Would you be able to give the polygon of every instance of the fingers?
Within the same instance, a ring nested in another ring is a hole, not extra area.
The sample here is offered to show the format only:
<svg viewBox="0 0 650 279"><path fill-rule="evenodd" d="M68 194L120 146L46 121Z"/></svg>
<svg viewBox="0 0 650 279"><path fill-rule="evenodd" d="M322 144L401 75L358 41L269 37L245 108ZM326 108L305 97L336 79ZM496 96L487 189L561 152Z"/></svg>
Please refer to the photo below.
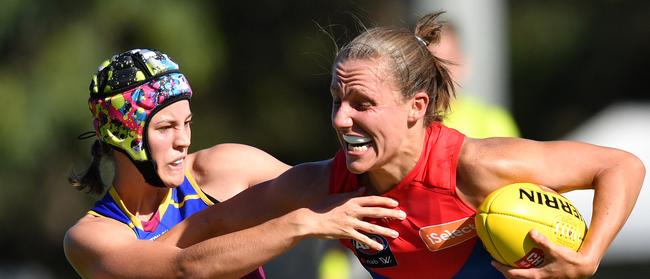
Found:
<svg viewBox="0 0 650 279"><path fill-rule="evenodd" d="M545 236L534 229L533 229L529 232L529 236L545 253L549 251L553 251L555 245L545 237Z"/></svg>
<svg viewBox="0 0 650 279"><path fill-rule="evenodd" d="M357 230L359 230L363 231L367 233L379 235L390 238L397 238L400 234L395 230L385 227L367 222L363 221L358 221L360 222L357 226Z"/></svg>
<svg viewBox="0 0 650 279"><path fill-rule="evenodd" d="M520 269L512 268L505 272L501 272L508 278L540 278L540 274L538 270L533 268L529 269Z"/></svg>
<svg viewBox="0 0 650 279"><path fill-rule="evenodd" d="M491 264L506 277L509 278L535 278L534 273L538 271L537 270L533 268L529 269L524 269L516 268L502 264L498 262L493 260Z"/></svg>
<svg viewBox="0 0 650 279"><path fill-rule="evenodd" d="M566 248L555 244L542 234L533 228L529 233L529 237L536 243L536 245L542 249L544 253L544 264L548 264L549 262L554 261L558 257L558 253L561 253L561 250L569 250Z"/></svg>
<svg viewBox="0 0 650 279"><path fill-rule="evenodd" d="M377 196L365 196L363 197L358 197L351 200L347 203L348 215L361 219L365 218L386 219L392 219L403 220L407 217L404 211L394 208L399 204L394 200L389 198Z"/></svg>
<svg viewBox="0 0 650 279"><path fill-rule="evenodd" d="M494 260L491 261L492 266L496 268L497 270L501 272L505 275L509 270L513 269L513 268L502 264Z"/></svg>
<svg viewBox="0 0 650 279"><path fill-rule="evenodd" d="M370 206L385 207L392 208L397 206L398 202L395 200L387 197L377 196L363 196L365 193L365 189L363 187L351 192L333 194L329 196L330 201L335 201L335 203L339 203L350 202L354 203L360 206Z"/></svg>
<svg viewBox="0 0 650 279"><path fill-rule="evenodd" d="M390 219L404 220L406 218L406 214L404 211L397 209L392 209L380 207L362 207L357 209L356 215L360 218Z"/></svg>
<svg viewBox="0 0 650 279"><path fill-rule="evenodd" d="M551 269L549 269L549 264L555 261L557 256L557 250L562 248L552 242L542 234L533 229L534 230L529 231L528 235L534 243L544 251L544 257L545 257L543 265L535 268L527 268L529 269L511 267L494 261L491 262L493 266L508 278L538 278L548 276Z"/></svg>
<svg viewBox="0 0 650 279"><path fill-rule="evenodd" d="M384 249L383 245L376 241L366 235L363 234L356 231L352 231L351 239L356 240L354 241L360 242L372 249L377 250L375 251L380 251Z"/></svg>
<svg viewBox="0 0 650 279"><path fill-rule="evenodd" d="M392 208L397 206L398 202L395 200L390 198L378 196L362 196L364 197L360 197L354 198L354 201L361 206L366 206L364 207L372 206L385 207Z"/></svg>

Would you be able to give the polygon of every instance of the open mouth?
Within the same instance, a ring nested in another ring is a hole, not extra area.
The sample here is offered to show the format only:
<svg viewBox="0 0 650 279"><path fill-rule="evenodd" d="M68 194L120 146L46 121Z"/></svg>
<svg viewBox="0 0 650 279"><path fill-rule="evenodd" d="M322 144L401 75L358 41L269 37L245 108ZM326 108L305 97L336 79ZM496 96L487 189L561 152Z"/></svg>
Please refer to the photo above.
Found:
<svg viewBox="0 0 650 279"><path fill-rule="evenodd" d="M172 166L176 167L181 166L184 160L184 158L181 158L172 162L171 163Z"/></svg>
<svg viewBox="0 0 650 279"><path fill-rule="evenodd" d="M342 135L343 139L347 144L347 148L349 151L362 152L368 150L369 146L372 141L372 139L368 137L354 136Z"/></svg>

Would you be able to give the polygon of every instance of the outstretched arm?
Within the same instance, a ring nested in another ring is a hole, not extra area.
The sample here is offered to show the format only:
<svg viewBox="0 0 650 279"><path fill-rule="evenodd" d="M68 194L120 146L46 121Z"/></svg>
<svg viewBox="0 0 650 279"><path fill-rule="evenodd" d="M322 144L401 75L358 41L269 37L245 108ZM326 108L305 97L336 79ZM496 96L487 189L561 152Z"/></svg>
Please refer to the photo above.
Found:
<svg viewBox="0 0 650 279"><path fill-rule="evenodd" d="M302 165L292 169L272 182L254 187L231 199L201 211L173 228L177 233L165 234L155 241L136 240L129 228L112 220L87 216L67 233L64 243L67 258L83 277L129 278L204 277L234 278L242 276L290 248L305 237L352 238L379 250L382 246L359 232L364 231L390 237L398 237L395 231L365 222L364 218L386 218L404 219L404 213L390 208L397 206L396 201L381 197L358 197L362 192L349 193L321 197L317 194L300 194L310 188L297 189L290 195L283 191L295 187L286 185L318 185L318 175L326 165L316 163ZM277 192L269 190L282 190L285 195L276 196ZM284 213L281 217L272 218Z"/></svg>
<svg viewBox="0 0 650 279"><path fill-rule="evenodd" d="M100 218L89 216L67 232L64 242L64 247L67 258L81 276L86 278L239 278L252 271L273 257L290 248L306 235L307 231L293 218L283 218L272 220L255 227L209 239L184 249L156 241L137 240L128 227L111 220L91 220Z"/></svg>
<svg viewBox="0 0 650 279"><path fill-rule="evenodd" d="M197 213L181 223L162 236L158 240L167 242L179 247L186 247L208 238L233 232L254 226L296 210L307 210L315 214L309 219L319 223L318 230L311 236L327 238L354 238L373 247L379 248L378 243L357 232L357 230L376 233L391 237L395 232L360 220L366 217L375 218L405 218L404 213L400 210L391 209L398 205L390 198L372 196L366 197L355 197L363 193L356 193L332 195L328 195L330 160L317 162L305 163L292 168L275 179L263 183L248 189L228 200Z"/></svg>

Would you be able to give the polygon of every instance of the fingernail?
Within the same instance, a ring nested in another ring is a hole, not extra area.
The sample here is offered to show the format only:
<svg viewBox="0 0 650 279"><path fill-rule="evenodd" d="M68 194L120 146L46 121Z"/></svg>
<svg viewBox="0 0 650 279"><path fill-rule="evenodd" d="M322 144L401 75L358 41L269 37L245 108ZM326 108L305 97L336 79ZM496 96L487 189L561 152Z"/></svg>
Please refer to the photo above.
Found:
<svg viewBox="0 0 650 279"><path fill-rule="evenodd" d="M530 235L533 237L537 237L538 233L535 229L533 229L530 231Z"/></svg>
<svg viewBox="0 0 650 279"><path fill-rule="evenodd" d="M400 211L399 216L401 220L402 218L402 220L406 218L406 213L404 211Z"/></svg>
<svg viewBox="0 0 650 279"><path fill-rule="evenodd" d="M378 247L380 248L376 250L378 251L382 251L384 249L383 245L379 245Z"/></svg>
<svg viewBox="0 0 650 279"><path fill-rule="evenodd" d="M394 231L391 233L391 237L393 238L397 238L399 235L400 234L396 231Z"/></svg>

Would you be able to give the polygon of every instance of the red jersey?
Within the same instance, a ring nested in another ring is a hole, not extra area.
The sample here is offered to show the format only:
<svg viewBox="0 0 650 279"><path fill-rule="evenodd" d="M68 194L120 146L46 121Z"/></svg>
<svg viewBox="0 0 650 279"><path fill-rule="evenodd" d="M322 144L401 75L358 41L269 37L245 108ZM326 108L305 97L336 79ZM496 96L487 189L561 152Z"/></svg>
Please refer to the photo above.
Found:
<svg viewBox="0 0 650 279"><path fill-rule="evenodd" d="M417 164L403 180L382 196L389 197L398 201L400 209L406 212L407 216L405 220L369 220L370 222L399 231L399 237L395 239L387 239L377 235L368 235L384 245L383 251L374 251L362 243L351 240L340 240L344 245L353 251L365 268L376 278L503 278L503 275L491 266L489 254L485 251L477 236L474 221L475 210L463 202L456 193L456 171L459 153L465 136L459 132L435 122L427 130L422 154ZM346 166L345 154L340 150L333 159L330 181L330 193L337 193L354 191L360 187L356 175L349 172Z"/></svg>

